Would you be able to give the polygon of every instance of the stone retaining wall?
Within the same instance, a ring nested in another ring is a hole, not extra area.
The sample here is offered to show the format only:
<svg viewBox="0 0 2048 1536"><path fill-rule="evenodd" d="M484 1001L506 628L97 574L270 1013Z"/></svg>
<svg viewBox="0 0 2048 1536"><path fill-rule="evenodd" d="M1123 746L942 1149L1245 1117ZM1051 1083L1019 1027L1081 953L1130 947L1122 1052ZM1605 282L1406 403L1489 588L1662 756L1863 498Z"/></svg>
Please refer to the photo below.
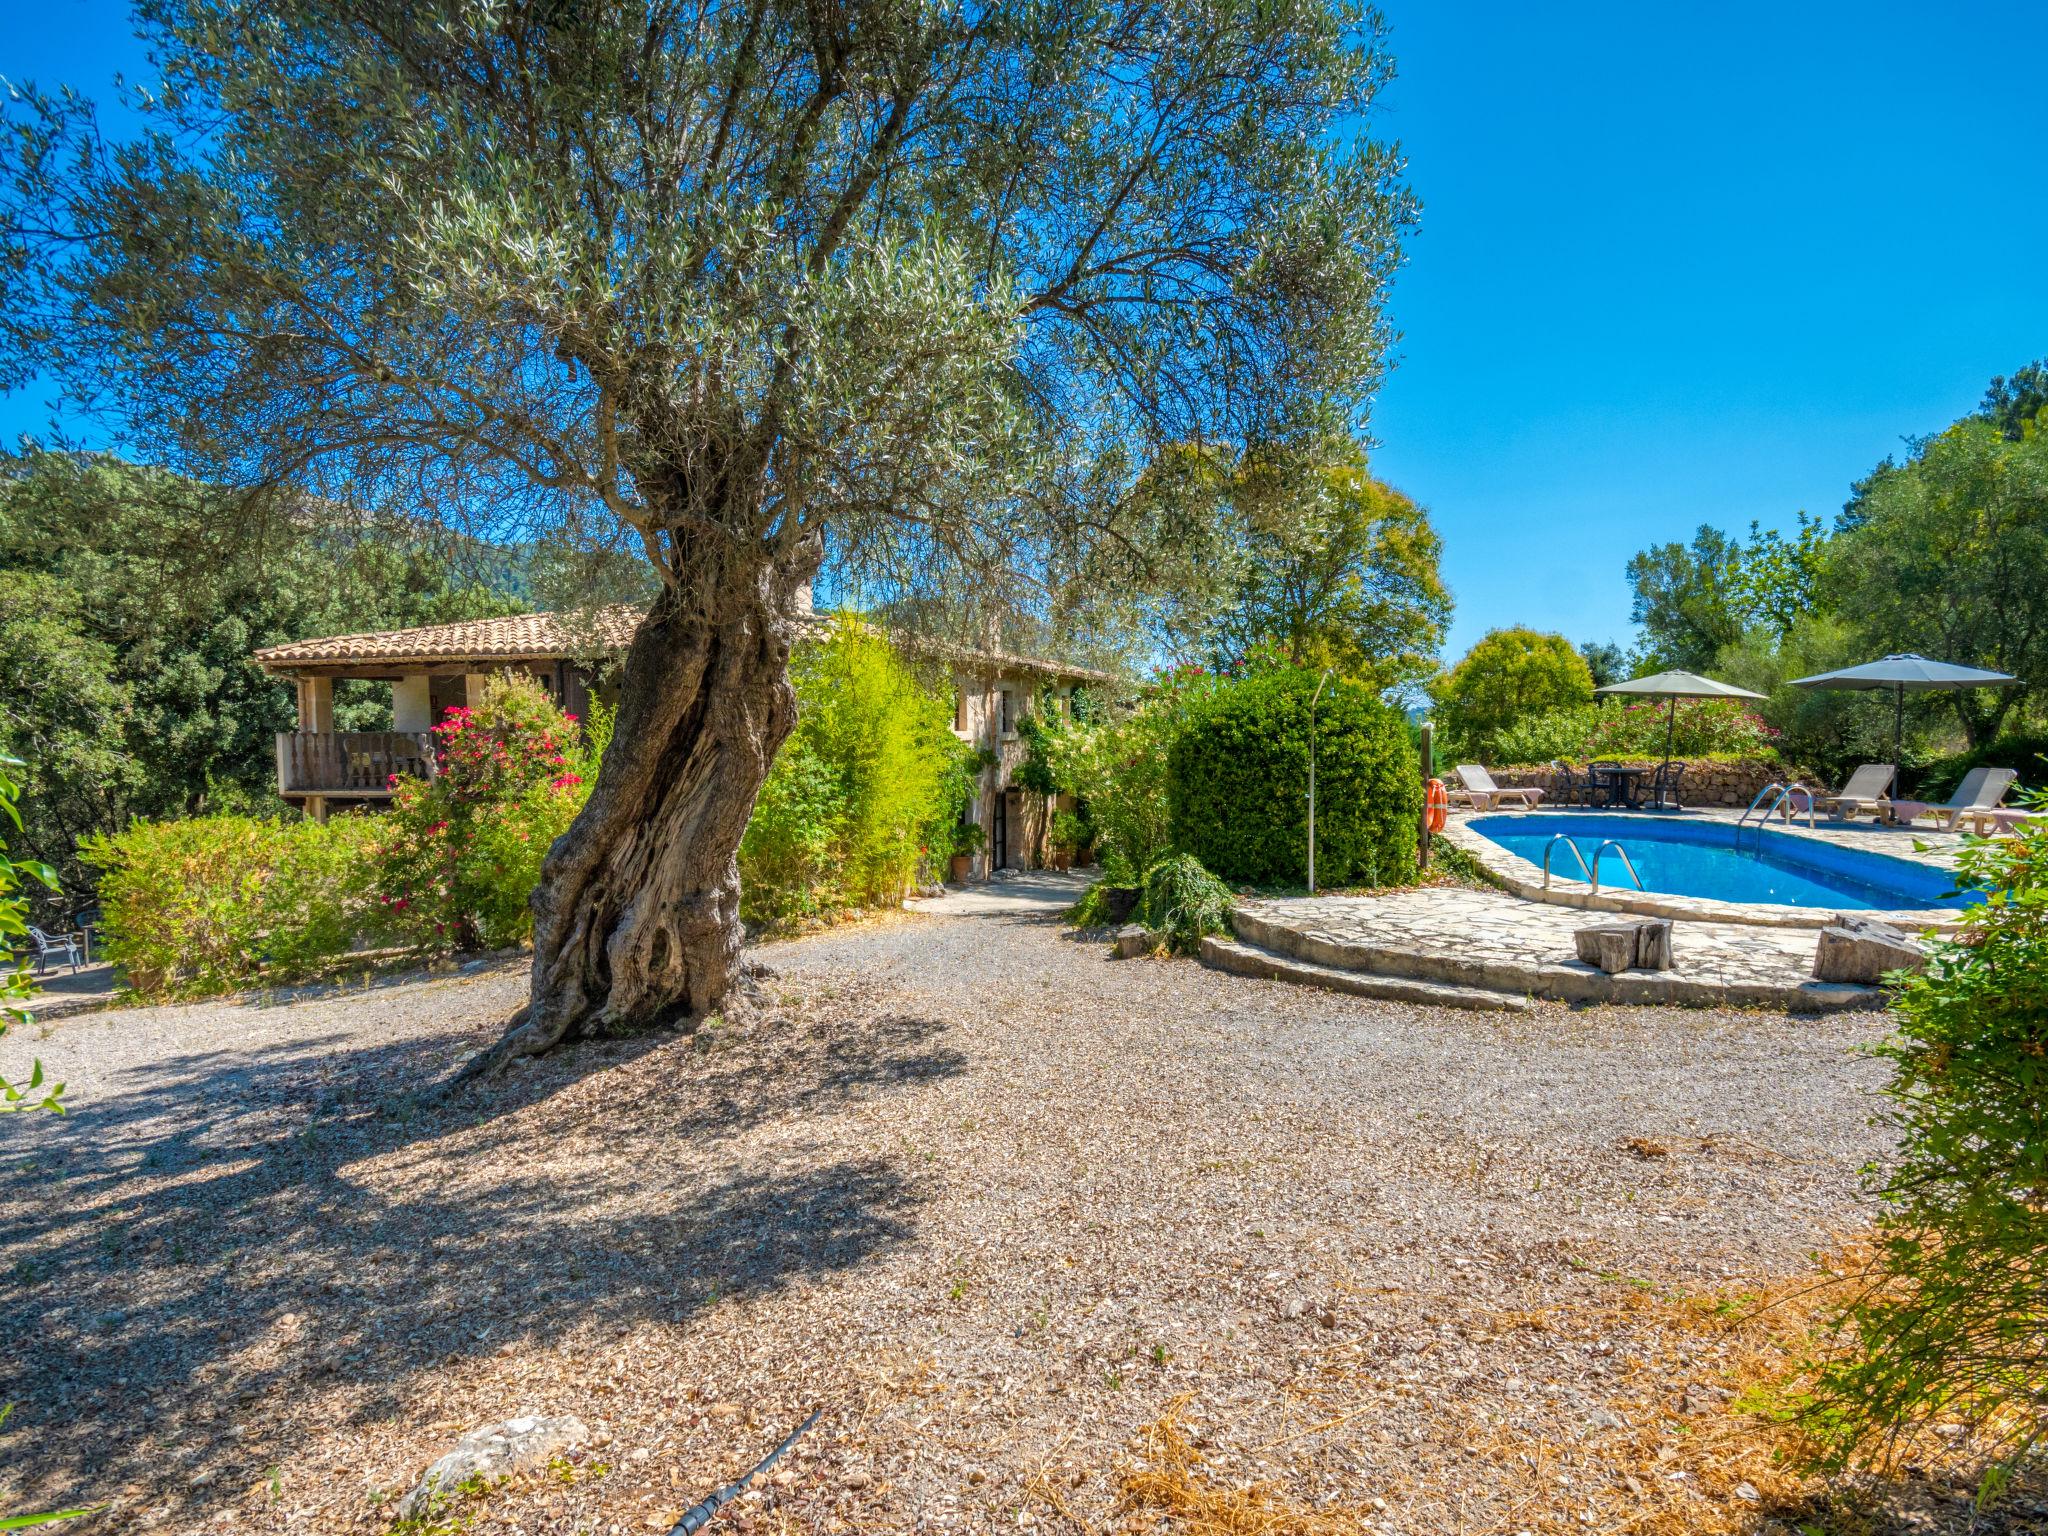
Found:
<svg viewBox="0 0 2048 1536"><path fill-rule="evenodd" d="M1747 807L1761 789L1773 782L1800 781L1822 789L1822 780L1771 759L1674 759L1688 764L1679 791L1683 804L1702 807ZM1541 787L1554 796L1556 791L1555 776L1548 764L1491 769L1495 782L1503 787ZM1625 766L1640 766L1655 771L1662 759L1615 759ZM1573 763L1574 772L1583 776L1585 764ZM1446 783L1456 784L1447 769Z"/></svg>

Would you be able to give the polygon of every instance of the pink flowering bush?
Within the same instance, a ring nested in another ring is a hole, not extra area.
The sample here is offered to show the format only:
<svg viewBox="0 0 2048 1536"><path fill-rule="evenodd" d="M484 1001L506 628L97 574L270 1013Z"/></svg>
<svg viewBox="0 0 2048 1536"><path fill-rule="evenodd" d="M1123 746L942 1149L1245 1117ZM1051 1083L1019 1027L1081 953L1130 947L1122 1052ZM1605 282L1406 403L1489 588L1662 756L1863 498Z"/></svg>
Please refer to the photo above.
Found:
<svg viewBox="0 0 2048 1536"><path fill-rule="evenodd" d="M1576 706L1533 713L1518 719L1497 733L1490 761L1499 765L1544 763L1553 760L1661 758L1665 749L1669 702L1660 699ZM1671 750L1678 757L1770 758L1776 756L1781 733L1738 702L1726 700L1678 700ZM1458 743L1446 743L1445 757L1457 754Z"/></svg>
<svg viewBox="0 0 2048 1536"><path fill-rule="evenodd" d="M1600 708L1587 741L1587 755L1599 758L1618 758L1662 753L1669 730L1674 755L1693 757L1720 756L1749 757L1773 754L1782 733L1736 701L1703 699L1677 699L1675 720L1671 718L1672 703L1662 700L1609 704Z"/></svg>
<svg viewBox="0 0 2048 1536"><path fill-rule="evenodd" d="M531 679L508 677L490 681L477 708L452 707L434 729L437 770L434 779L395 778L393 803L376 856L376 900L390 937L428 949L499 948L522 942L532 932L529 900L546 853L583 805L603 742L580 739L576 718L561 711Z"/></svg>

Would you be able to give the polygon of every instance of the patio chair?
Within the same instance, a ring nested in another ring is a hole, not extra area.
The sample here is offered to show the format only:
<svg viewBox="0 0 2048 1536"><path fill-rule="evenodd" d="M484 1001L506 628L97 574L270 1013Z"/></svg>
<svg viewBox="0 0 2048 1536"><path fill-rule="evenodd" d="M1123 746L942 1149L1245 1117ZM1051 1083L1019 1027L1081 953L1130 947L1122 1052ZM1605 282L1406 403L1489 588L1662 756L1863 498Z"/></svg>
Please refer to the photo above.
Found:
<svg viewBox="0 0 2048 1536"><path fill-rule="evenodd" d="M1644 802L1649 808L1678 810L1684 808L1678 794L1687 765L1684 761L1673 761L1661 765L1653 779L1648 797Z"/></svg>
<svg viewBox="0 0 2048 1536"><path fill-rule="evenodd" d="M1884 815L1889 809L1891 788L1896 777L1896 766L1889 764L1866 764L1858 767L1851 775L1839 794L1816 796L1815 809L1826 809L1831 818L1839 820L1850 819L1865 813Z"/></svg>
<svg viewBox="0 0 2048 1536"><path fill-rule="evenodd" d="M1922 816L1932 816L1940 820L1940 830L1956 832L1967 817L1995 810L2018 777L2016 769L1979 767L1970 770L1947 803L1939 806L1917 801L1896 799L1885 802L1893 817L1909 824Z"/></svg>
<svg viewBox="0 0 2048 1536"><path fill-rule="evenodd" d="M1463 786L1462 795L1476 810L1491 810L1506 802L1518 803L1525 809L1532 808L1544 798L1544 790L1536 787L1520 788L1503 788L1495 784L1486 768L1479 765L1464 764L1456 766L1456 773Z"/></svg>
<svg viewBox="0 0 2048 1536"><path fill-rule="evenodd" d="M1589 797L1587 803L1591 805L1614 805L1620 803L1625 789L1625 782L1612 771L1621 768L1619 762L1611 760L1593 760L1588 766Z"/></svg>
<svg viewBox="0 0 2048 1536"><path fill-rule="evenodd" d="M1590 772L1582 776L1576 773L1570 764L1560 760L1554 760L1550 765L1553 781L1549 798L1556 805L1591 805L1596 803L1596 788Z"/></svg>
<svg viewBox="0 0 2048 1536"><path fill-rule="evenodd" d="M60 959L69 964L74 974L82 963L85 935L81 932L73 932L60 936L52 935L31 924L27 931L37 950L36 970L41 971Z"/></svg>

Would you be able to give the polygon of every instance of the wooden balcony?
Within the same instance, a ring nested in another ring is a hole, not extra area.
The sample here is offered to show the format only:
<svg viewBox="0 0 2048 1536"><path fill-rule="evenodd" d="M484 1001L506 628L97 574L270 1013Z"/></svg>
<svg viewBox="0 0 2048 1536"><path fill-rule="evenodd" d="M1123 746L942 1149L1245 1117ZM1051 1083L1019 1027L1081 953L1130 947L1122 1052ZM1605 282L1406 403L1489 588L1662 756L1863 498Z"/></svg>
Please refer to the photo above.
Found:
<svg viewBox="0 0 2048 1536"><path fill-rule="evenodd" d="M395 774L432 779L437 768L430 732L320 732L290 731L277 733L276 744L279 794L288 797L316 796L337 798L384 799L391 794L390 781Z"/></svg>

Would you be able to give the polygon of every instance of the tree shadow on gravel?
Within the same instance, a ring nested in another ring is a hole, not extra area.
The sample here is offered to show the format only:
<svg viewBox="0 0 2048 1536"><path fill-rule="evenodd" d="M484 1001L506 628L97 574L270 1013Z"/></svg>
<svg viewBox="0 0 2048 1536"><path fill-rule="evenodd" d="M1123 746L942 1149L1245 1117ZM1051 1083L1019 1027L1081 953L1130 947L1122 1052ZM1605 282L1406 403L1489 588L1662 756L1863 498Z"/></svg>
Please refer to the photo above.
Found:
<svg viewBox="0 0 2048 1536"><path fill-rule="evenodd" d="M769 1294L796 1280L848 1270L911 1239L924 1195L913 1175L883 1155L805 1155L783 1130L866 1099L913 1092L965 1071L966 1057L940 1042L945 1025L903 1016L862 1017L855 1014L677 1039L669 1034L583 1044L444 1102L419 1096L472 1041L446 1036L362 1048L337 1032L260 1050L195 1053L151 1063L63 1122L6 1126L0 1148L10 1175L0 1207L0 1377L18 1408L0 1443L0 1464L33 1501L158 1503L182 1520L228 1505L265 1470L252 1445L294 1416L293 1395L349 1386L359 1419L398 1412L420 1372L586 1327L685 1322L712 1298Z"/></svg>

